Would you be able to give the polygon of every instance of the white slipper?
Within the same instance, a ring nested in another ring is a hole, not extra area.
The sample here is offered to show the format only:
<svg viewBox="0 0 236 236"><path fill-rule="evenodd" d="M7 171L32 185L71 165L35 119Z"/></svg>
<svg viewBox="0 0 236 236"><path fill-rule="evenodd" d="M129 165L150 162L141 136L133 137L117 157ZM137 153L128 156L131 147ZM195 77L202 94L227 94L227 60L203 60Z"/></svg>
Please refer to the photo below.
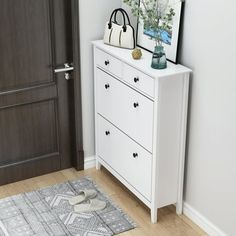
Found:
<svg viewBox="0 0 236 236"><path fill-rule="evenodd" d="M80 203L89 199L94 198L96 197L97 193L95 190L91 189L89 190L84 190L79 193L80 194L76 196L69 199L69 202L71 205L75 205Z"/></svg>
<svg viewBox="0 0 236 236"><path fill-rule="evenodd" d="M90 199L88 204L84 204L76 205L74 207L74 211L80 213L84 212L88 212L102 210L106 207L106 202L96 199Z"/></svg>

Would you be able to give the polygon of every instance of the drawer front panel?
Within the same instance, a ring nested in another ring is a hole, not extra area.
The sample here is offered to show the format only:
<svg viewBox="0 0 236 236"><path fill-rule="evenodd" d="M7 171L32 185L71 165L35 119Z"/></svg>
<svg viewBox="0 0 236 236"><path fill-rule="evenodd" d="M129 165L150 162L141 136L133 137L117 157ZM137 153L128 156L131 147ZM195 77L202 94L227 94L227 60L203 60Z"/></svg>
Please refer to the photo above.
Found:
<svg viewBox="0 0 236 236"><path fill-rule="evenodd" d="M152 159L151 154L144 149L115 127L107 121L98 115L98 123L97 121L98 127L97 131L98 143L98 155L114 169L118 173L148 200L151 200L151 165Z"/></svg>
<svg viewBox="0 0 236 236"><path fill-rule="evenodd" d="M154 87L155 89L154 83L154 79L145 74L138 70L126 64L124 64L124 80L130 84L144 93L152 97L154 97Z"/></svg>
<svg viewBox="0 0 236 236"><path fill-rule="evenodd" d="M122 73L123 63L119 60L112 56L99 49L96 49L95 52L96 58L96 62L98 66L99 66L108 72L112 73L114 75L120 78L122 77Z"/></svg>
<svg viewBox="0 0 236 236"><path fill-rule="evenodd" d="M120 129L146 149L152 153L152 143L153 121L153 103L152 101L111 76L102 71L97 68L97 79L96 84L97 95L96 99L97 111L99 113Z"/></svg>

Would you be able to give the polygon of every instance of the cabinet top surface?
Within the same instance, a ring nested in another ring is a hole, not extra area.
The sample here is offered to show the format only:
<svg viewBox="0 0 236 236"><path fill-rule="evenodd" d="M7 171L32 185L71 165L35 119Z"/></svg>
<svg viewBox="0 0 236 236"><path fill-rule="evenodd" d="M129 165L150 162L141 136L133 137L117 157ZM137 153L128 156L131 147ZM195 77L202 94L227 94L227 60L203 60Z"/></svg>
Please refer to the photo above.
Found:
<svg viewBox="0 0 236 236"><path fill-rule="evenodd" d="M167 69L159 70L158 70L151 68L152 53L149 52L143 49L142 50L142 58L139 60L134 60L132 57L132 50L120 48L104 44L102 40L97 40L99 41L94 41L92 42L94 46L117 58L135 68L141 71L154 78L156 78L174 75L174 74L191 73L190 69L179 64L174 64L170 62L167 62Z"/></svg>

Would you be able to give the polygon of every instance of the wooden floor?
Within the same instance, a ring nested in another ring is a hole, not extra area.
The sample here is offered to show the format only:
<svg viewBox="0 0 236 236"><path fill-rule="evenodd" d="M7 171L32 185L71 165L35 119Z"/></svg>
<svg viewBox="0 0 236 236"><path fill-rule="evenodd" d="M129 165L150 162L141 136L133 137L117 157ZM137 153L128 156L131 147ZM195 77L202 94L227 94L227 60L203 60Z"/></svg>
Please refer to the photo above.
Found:
<svg viewBox="0 0 236 236"><path fill-rule="evenodd" d="M101 172L94 169L78 172L73 169L70 169L42 176L11 184L0 187L0 198L4 198L13 195L30 191L69 180L84 176L90 176L110 197L113 200L138 224L138 228L119 235L122 236L173 236L204 236L208 235L205 233L185 216L176 216L174 206L166 207L159 210L159 219L157 224L150 224L150 216L149 209L146 207L133 195L124 187L110 174L106 170L102 168Z"/></svg>

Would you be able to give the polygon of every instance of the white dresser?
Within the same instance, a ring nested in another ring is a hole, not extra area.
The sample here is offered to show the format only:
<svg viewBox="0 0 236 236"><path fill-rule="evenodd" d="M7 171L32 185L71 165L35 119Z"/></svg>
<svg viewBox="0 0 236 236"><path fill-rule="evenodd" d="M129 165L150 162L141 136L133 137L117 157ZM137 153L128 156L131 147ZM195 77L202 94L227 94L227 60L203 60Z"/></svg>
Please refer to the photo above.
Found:
<svg viewBox="0 0 236 236"><path fill-rule="evenodd" d="M107 169L127 187L132 192L151 209L151 219L153 223L157 223L157 214L158 208L168 205L176 203L176 210L178 214L182 213L184 167L187 111L188 99L189 77L191 70L185 67L168 63L168 68L164 70L155 70L150 67L152 54L143 50L143 56L141 60L133 60L131 54L131 50L121 49L106 45L101 41L93 41L94 49L94 82L96 142L96 152L97 170L102 165Z"/></svg>

